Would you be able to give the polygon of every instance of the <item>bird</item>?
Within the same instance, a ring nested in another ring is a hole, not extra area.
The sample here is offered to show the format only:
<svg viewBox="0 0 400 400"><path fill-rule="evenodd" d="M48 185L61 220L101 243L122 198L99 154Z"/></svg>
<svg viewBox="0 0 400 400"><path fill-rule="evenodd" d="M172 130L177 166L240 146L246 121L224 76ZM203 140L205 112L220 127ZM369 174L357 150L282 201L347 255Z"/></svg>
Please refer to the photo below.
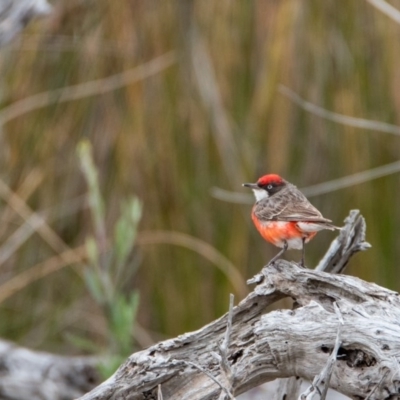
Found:
<svg viewBox="0 0 400 400"><path fill-rule="evenodd" d="M315 237L318 232L326 229L330 230L341 229L332 224L332 221L323 217L319 210L314 207L300 190L294 185L287 181L277 174L271 173L260 177L256 183L244 183L243 186L252 189L254 193L256 201L252 209L251 216L255 226L261 235L265 240L282 249L278 254L271 259L268 265L272 264L284 254L289 249L295 249L302 250L302 257L299 265L305 268L305 244Z"/></svg>

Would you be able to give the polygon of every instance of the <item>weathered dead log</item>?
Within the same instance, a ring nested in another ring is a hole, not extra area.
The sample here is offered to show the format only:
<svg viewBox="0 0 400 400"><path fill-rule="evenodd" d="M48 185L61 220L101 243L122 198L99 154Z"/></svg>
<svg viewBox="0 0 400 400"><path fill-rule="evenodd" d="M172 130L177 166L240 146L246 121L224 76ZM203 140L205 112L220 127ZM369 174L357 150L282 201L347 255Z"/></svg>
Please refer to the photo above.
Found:
<svg viewBox="0 0 400 400"><path fill-rule="evenodd" d="M295 263L280 261L263 269L258 279L259 283L253 292L233 309L233 323L230 342L229 357L233 374L232 384L235 394L239 394L255 386L279 377L298 376L311 381L325 366L335 344L340 323L334 304L340 309L343 321L340 337L340 345L329 386L354 399L382 400L392 398L400 393L400 370L398 362L400 351L400 299L397 293L350 276L336 275L299 268ZM217 399L222 389L213 380L193 366L193 362L211 373L216 380L223 381L222 372L212 352L217 352L226 328L227 315L201 329L155 345L130 357L111 378L82 398L82 400L103 399L157 399L157 385L161 385L163 399ZM284 297L292 298L298 306L293 310L279 310L264 314L266 307Z"/></svg>
<svg viewBox="0 0 400 400"><path fill-rule="evenodd" d="M9 342L0 340L0 398L10 400L60 400L71 399L82 395L91 389L99 380L99 376L95 368L96 359L87 357L65 357L43 352L37 352L21 347Z"/></svg>
<svg viewBox="0 0 400 400"><path fill-rule="evenodd" d="M34 18L48 14L51 8L47 0L0 0L0 46L2 46L9 42L26 26L28 22Z"/></svg>
<svg viewBox="0 0 400 400"><path fill-rule="evenodd" d="M223 364L219 358L221 344L226 338L227 315L201 329L158 344L131 356L110 379L81 399L155 399L161 391L163 399L215 399L220 397L221 387L231 389L236 395L274 378L295 376L310 380L317 376L323 381L321 373L330 355L334 363L330 386L354 398L365 398L370 394L369 400L387 398L395 393L400 381L396 356L400 345L400 334L397 322L399 301L396 293L354 278L301 269L292 263L281 261L265 269L251 281L258 283L253 292L232 310L232 327L230 331L228 353L229 368L220 368ZM0 395L10 399L65 399L79 396L92 387L97 378L93 359L61 357L20 348L7 342L0 342ZM357 211L352 211L343 229L320 264L320 268L341 272L352 254L367 247L364 221ZM269 305L285 297L293 298L295 310L282 310L264 314ZM296 381L291 379L292 389L283 387L280 392L288 400L297 397ZM335 310L335 303L341 309L342 326ZM336 342L338 351L331 353ZM340 337L336 334L341 324Z"/></svg>
<svg viewBox="0 0 400 400"><path fill-rule="evenodd" d="M338 318L333 305L335 301L342 312L344 323L341 335L341 343L330 386L352 398L364 399L373 391L369 399L385 399L400 392L400 371L396 357L400 354L400 299L396 293L353 277L329 274L302 269L293 263L279 261L275 265L267 267L261 272L264 278L254 291L233 310L233 324L229 357L234 373L233 378L235 393L239 394L256 385L280 377L298 376L311 380L322 370L334 346L339 325ZM141 399L156 398L155 390L160 384L164 399L210 399L219 397L220 387L206 375L187 363L196 363L213 374L216 379L221 379L221 372L212 352L217 352L225 330L226 320L225 316L200 330L158 344L131 356L112 378L81 399ZM281 310L263 314L265 307L284 297L291 297L299 306L294 310Z"/></svg>
<svg viewBox="0 0 400 400"><path fill-rule="evenodd" d="M314 270L335 273L343 273L351 257L358 252L366 250L372 246L369 243L365 241L366 231L366 224L363 217L358 210L351 210L348 217L344 220L345 224L342 228L337 238L334 239L325 255Z"/></svg>
<svg viewBox="0 0 400 400"><path fill-rule="evenodd" d="M335 273L343 273L351 257L356 253L360 251L366 250L372 246L365 241L366 229L365 220L358 210L351 210L348 217L344 220L345 224L342 228L337 238L331 244L328 250L315 269L321 271ZM301 393L302 380L297 377L293 377L286 379L280 379L278 389L270 400L297 399Z"/></svg>
<svg viewBox="0 0 400 400"><path fill-rule="evenodd" d="M397 358L400 353L400 299L397 293L356 278L300 268L295 264L281 260L265 268L252 281L258 283L254 290L233 309L232 326L228 354L231 376L230 386L235 394L240 394L253 387L276 378L296 376L312 381L317 375L321 384L325 376L320 373L326 369L327 361L334 360L329 375L329 386L354 399L376 400L393 398L400 392L400 370ZM81 400L126 399L156 399L160 389L163 399L219 399L226 377L215 354L219 352L226 331L227 319L226 315L199 330L155 345L143 351L133 354L110 379L81 398ZM343 265L336 271L343 270L351 254L369 246L364 241L365 223L356 211L350 215L338 245L332 246L325 263L327 269ZM264 314L268 306L285 297L293 298L295 309L274 311ZM343 263L335 256L340 253L346 259ZM332 353L336 343L336 351Z"/></svg>

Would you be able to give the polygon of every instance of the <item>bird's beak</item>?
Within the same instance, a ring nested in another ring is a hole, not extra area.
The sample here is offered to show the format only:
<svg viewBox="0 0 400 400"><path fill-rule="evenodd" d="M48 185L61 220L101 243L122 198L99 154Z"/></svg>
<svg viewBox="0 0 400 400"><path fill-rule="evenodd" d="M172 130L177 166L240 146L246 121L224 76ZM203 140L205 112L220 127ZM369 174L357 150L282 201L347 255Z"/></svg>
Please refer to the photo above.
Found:
<svg viewBox="0 0 400 400"><path fill-rule="evenodd" d="M258 185L254 183L246 183L242 184L242 186L247 187L253 189L260 189Z"/></svg>

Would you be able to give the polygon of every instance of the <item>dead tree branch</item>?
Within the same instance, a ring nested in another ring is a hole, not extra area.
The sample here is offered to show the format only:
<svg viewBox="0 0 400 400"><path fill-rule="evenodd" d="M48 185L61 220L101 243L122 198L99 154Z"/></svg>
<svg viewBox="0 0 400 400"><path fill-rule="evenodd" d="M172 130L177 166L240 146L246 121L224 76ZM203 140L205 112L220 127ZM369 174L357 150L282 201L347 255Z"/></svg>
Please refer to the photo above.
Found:
<svg viewBox="0 0 400 400"><path fill-rule="evenodd" d="M366 225L364 219L358 210L351 210L349 215L345 220L345 224L338 236L332 243L326 254L315 269L318 271L322 271L334 273L343 273L346 266L352 256L357 252L366 250L372 246L369 243L365 241L366 229Z"/></svg>
<svg viewBox="0 0 400 400"><path fill-rule="evenodd" d="M353 277L303 269L292 263L281 261L264 268L254 281L258 283L254 290L233 309L228 354L232 376L232 391L236 396L259 384L279 378L300 377L321 384L323 393L329 377L329 386L354 399L380 400L398 394L400 389L400 371L397 358L400 353L400 299L397 293ZM219 351L220 343L224 340L228 318L228 314L201 329L157 344L143 351L133 354L110 379L80 399L84 400L127 399L132 400L157 399L158 385L162 386L163 399L218 399L223 389L214 381L223 382L224 378L220 364L212 354ZM343 256L356 249L360 250L366 247L364 240L365 226L358 213L354 212L347 222L348 228L352 223L353 229L343 229L349 233L348 241L340 240L344 247L337 247ZM285 297L292 298L297 307L292 310L279 310L265 313L268 306ZM214 380L189 364L195 363L212 375ZM336 307L336 303L340 310L339 317Z"/></svg>
<svg viewBox="0 0 400 400"><path fill-rule="evenodd" d="M367 249L371 247L369 243L365 241L366 229L366 225L364 219L358 210L351 210L348 217L344 220L345 224L342 228L337 238L331 244L327 252L315 269L321 271L335 273L343 273L350 258L356 253ZM302 381L299 377L293 377L286 379L281 379L273 400L282 400L286 394L286 399L295 399L299 398Z"/></svg>
<svg viewBox="0 0 400 400"><path fill-rule="evenodd" d="M14 345L10 342L0 340L0 398L11 400L29 399L34 400L64 400L83 395L100 381L95 366L99 362L95 358L83 357L65 357L43 352L38 352Z"/></svg>
<svg viewBox="0 0 400 400"><path fill-rule="evenodd" d="M280 377L289 379L289 386L281 386L279 391L287 400L298 398L300 378L315 380L315 388L320 387L323 394L328 385L353 398L375 400L397 393L400 383L400 370L397 358L400 347L400 330L398 326L400 302L396 293L352 277L302 269L293 263L281 261L265 269L250 281L258 285L236 308L231 300L229 313L201 329L155 345L130 357L111 378L84 396L81 400L104 399L208 399L231 398L260 384ZM31 351L0 341L0 393L10 399L33 398L55 400L80 396L97 382L94 366L95 360L54 356L50 354ZM346 224L318 266L320 270L342 272L352 254L369 247L365 240L365 222L358 211L352 211L346 220ZM292 310L280 310L265 314L268 306L285 297L293 298L296 308ZM340 307L340 319L334 304ZM339 319L341 328L338 335Z"/></svg>
<svg viewBox="0 0 400 400"><path fill-rule="evenodd" d="M397 358L400 353L400 301L399 294L350 276L336 275L298 268L296 264L280 261L274 265L264 268L262 272L264 279L238 306L234 307L229 354L228 358L233 366L233 392L237 395L255 386L279 377L297 376L312 381L325 367L335 346L338 328L338 318L334 308L335 301L340 308L343 318L338 354L330 381L330 387L352 398L378 400L397 394L400 389L400 375ZM130 357L110 379L82 398L82 400L125 399L135 400L156 398L158 385L162 385L163 399L217 399L222 389L209 377L188 365L188 361L195 362L207 370L220 382L222 373L219 364L211 354L216 351L225 334L227 315L201 329L155 345ZM266 307L284 297L291 297L299 306L294 310L279 310L264 314ZM381 377L387 369L391 373Z"/></svg>

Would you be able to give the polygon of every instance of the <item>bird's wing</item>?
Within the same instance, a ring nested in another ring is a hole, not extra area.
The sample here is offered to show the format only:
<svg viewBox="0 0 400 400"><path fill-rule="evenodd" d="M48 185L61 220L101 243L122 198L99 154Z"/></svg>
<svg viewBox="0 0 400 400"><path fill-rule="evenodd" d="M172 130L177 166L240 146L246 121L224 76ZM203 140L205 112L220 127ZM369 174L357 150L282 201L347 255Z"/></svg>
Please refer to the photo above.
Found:
<svg viewBox="0 0 400 400"><path fill-rule="evenodd" d="M293 202L286 199L281 199L286 201L276 201L258 202L254 210L255 215L262 221L264 220L275 221L289 221L302 222L331 223L332 221L323 217L321 213L305 198L303 199L297 199Z"/></svg>
<svg viewBox="0 0 400 400"><path fill-rule="evenodd" d="M324 218L320 212L313 206L308 202L297 203L284 208L280 214L276 216L277 220L283 221L310 222L315 222L328 223L332 222L331 220Z"/></svg>

